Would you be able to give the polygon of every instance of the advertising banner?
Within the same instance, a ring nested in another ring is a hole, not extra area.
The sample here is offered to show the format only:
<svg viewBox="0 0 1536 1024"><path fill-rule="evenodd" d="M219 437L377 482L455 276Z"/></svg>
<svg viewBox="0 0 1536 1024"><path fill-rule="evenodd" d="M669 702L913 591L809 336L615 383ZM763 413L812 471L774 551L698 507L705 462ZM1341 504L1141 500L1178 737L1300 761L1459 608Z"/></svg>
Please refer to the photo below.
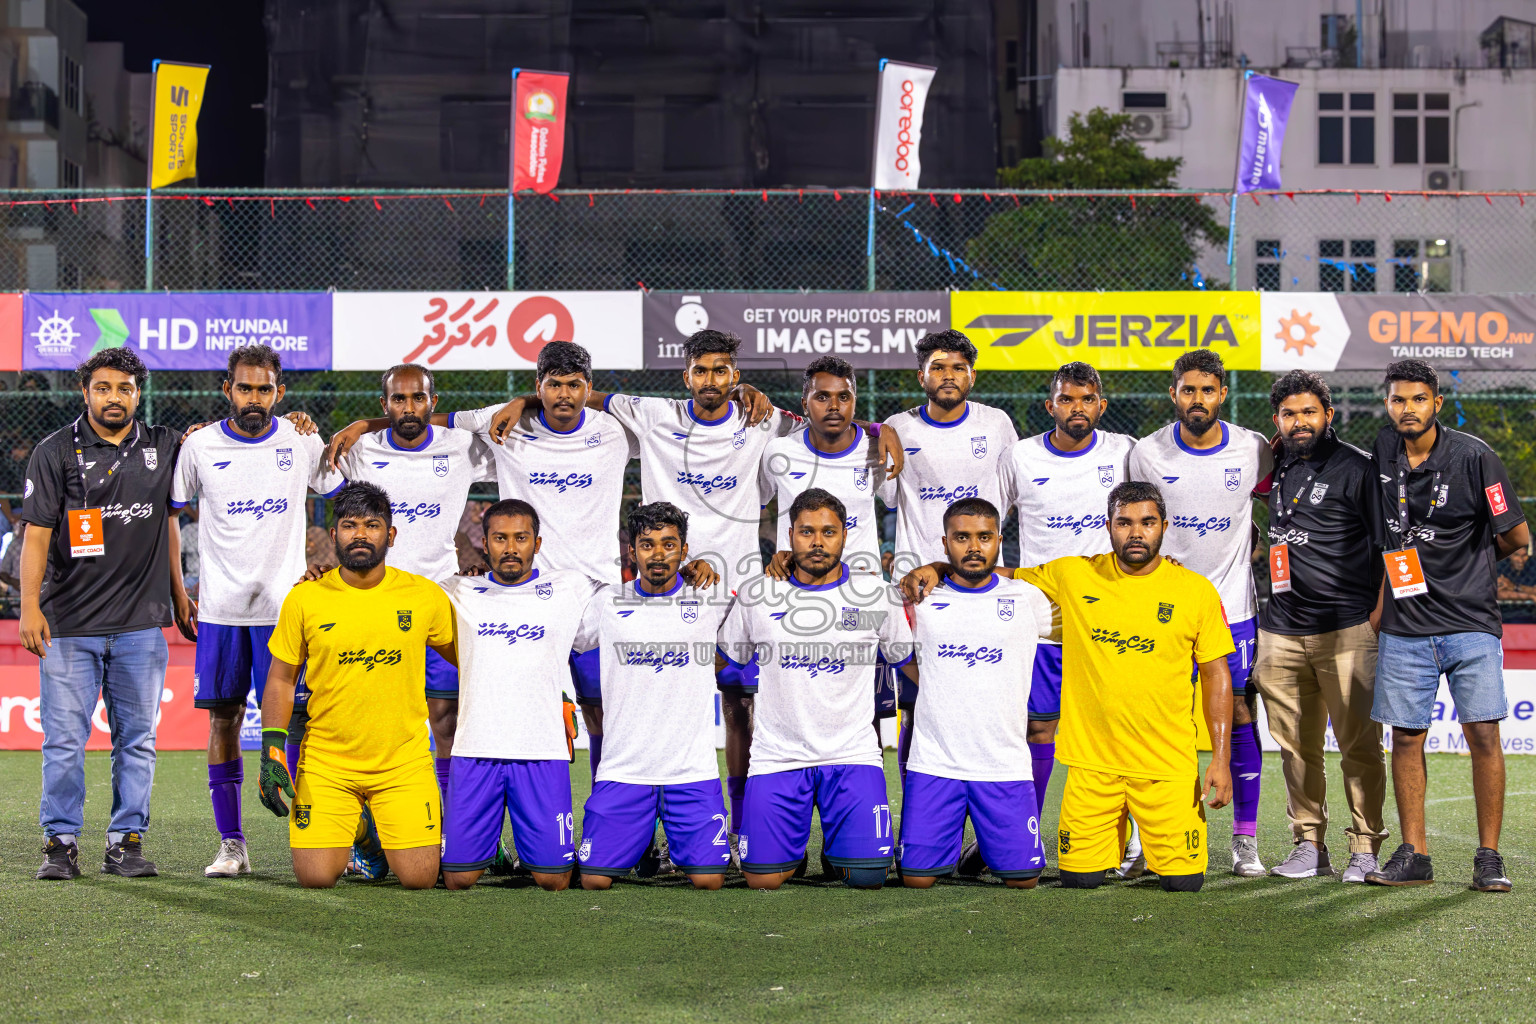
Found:
<svg viewBox="0 0 1536 1024"><path fill-rule="evenodd" d="M1241 193L1257 190L1277 190L1281 188L1281 154L1290 110L1298 85L1294 83L1250 72L1246 80L1243 116L1234 191Z"/></svg>
<svg viewBox="0 0 1536 1024"><path fill-rule="evenodd" d="M1069 361L1084 361L1101 370L1168 370L1185 350L1208 347L1219 354L1229 370L1260 369L1259 293L1201 292L951 292L951 325L967 334L979 349L978 370L1052 370Z"/></svg>
<svg viewBox="0 0 1536 1024"><path fill-rule="evenodd" d="M198 122L209 66L155 60L152 69L153 79L151 112L152 134L150 149L150 188L159 188L197 175Z"/></svg>
<svg viewBox="0 0 1536 1024"><path fill-rule="evenodd" d="M733 334L742 340L738 363L742 368L799 369L822 354L839 355L859 369L916 368L915 345L924 335L950 326L949 297L945 292L875 292L781 293L725 292L688 294L651 292L643 297L644 364L647 369L683 368L682 342L695 332L708 328Z"/></svg>
<svg viewBox="0 0 1536 1024"><path fill-rule="evenodd" d="M0 665L0 750L41 750L43 738L39 693L39 670L33 658L31 665ZM205 750L208 743L208 713L194 707L193 665L171 665L167 670L158 713L156 744L157 750ZM104 702L97 698L85 749L93 751L106 751L112 748Z"/></svg>
<svg viewBox="0 0 1536 1024"><path fill-rule="evenodd" d="M597 369L641 369L641 292L351 292L334 294L332 332L335 370L383 370L400 363L418 362L437 370L510 370L535 368L539 351L550 340L572 341L587 348Z"/></svg>
<svg viewBox="0 0 1536 1024"><path fill-rule="evenodd" d="M920 175L920 143L925 102L936 68L890 60L880 60L876 112L876 134L873 159L872 187L877 190L907 190L919 188Z"/></svg>
<svg viewBox="0 0 1536 1024"><path fill-rule="evenodd" d="M562 161L569 76L565 73L513 69L511 170L510 187L513 192L529 188L542 194L554 189L559 179Z"/></svg>
<svg viewBox="0 0 1536 1024"><path fill-rule="evenodd" d="M0 371L20 371L23 367L22 323L23 319L22 309L23 305L22 295L18 293L0 293Z"/></svg>
<svg viewBox="0 0 1536 1024"><path fill-rule="evenodd" d="M151 370L224 370L233 349L252 344L268 344L279 352L286 370L328 370L331 365L331 296L327 293L59 293L31 292L23 296L22 363L25 369L73 369L97 350L114 347L132 347Z"/></svg>

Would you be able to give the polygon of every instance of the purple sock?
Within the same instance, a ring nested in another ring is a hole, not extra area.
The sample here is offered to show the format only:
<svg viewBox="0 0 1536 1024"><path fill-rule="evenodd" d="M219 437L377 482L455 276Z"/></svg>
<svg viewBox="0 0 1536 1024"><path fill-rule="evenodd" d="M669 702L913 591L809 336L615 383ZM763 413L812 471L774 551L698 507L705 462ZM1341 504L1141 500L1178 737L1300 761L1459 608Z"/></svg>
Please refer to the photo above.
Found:
<svg viewBox="0 0 1536 1024"><path fill-rule="evenodd" d="M285 754L287 766L291 779L296 779L298 772L298 766L301 750L301 741L290 741L285 744Z"/></svg>
<svg viewBox="0 0 1536 1024"><path fill-rule="evenodd" d="M732 830L739 834L742 826L746 777L728 776L727 781L727 792L729 796Z"/></svg>
<svg viewBox="0 0 1536 1024"><path fill-rule="evenodd" d="M897 745L897 762L899 776L904 785L910 751L912 731L911 726L911 711L901 713Z"/></svg>
<svg viewBox="0 0 1536 1024"><path fill-rule="evenodd" d="M1046 792L1053 769L1055 746L1054 742L1046 743L1030 743L1029 747L1032 759L1033 782L1037 806L1037 817L1043 813Z"/></svg>
<svg viewBox="0 0 1536 1024"><path fill-rule="evenodd" d="M602 738L601 734L589 734L589 765L592 779L595 783L598 769L601 760Z"/></svg>
<svg viewBox="0 0 1536 1024"><path fill-rule="evenodd" d="M434 758L434 767L440 790L440 794L446 797L450 776L451 758L445 757Z"/></svg>
<svg viewBox="0 0 1536 1024"><path fill-rule="evenodd" d="M1233 835L1255 836L1261 783L1262 753L1258 735L1257 723L1235 726L1233 732L1231 766L1234 788L1234 812Z"/></svg>
<svg viewBox="0 0 1536 1024"><path fill-rule="evenodd" d="M243 780L243 759L237 758L228 762L208 765L209 786L216 827L224 839L244 840L241 824L241 787Z"/></svg>

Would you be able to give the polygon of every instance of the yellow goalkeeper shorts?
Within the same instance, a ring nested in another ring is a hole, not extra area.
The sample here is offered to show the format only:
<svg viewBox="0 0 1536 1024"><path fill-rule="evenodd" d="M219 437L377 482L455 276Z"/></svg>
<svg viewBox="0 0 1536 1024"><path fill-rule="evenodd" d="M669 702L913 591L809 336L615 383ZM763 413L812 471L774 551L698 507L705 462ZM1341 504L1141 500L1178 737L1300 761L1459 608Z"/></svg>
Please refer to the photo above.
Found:
<svg viewBox="0 0 1536 1024"><path fill-rule="evenodd" d="M390 850L438 846L441 840L440 794L432 760L426 760L378 773L341 773L306 763L296 783L296 796L289 818L291 848L302 849L351 847L358 828L358 819L365 802L370 806L383 849Z"/></svg>
<svg viewBox="0 0 1536 1024"><path fill-rule="evenodd" d="M1205 815L1198 776L1193 782L1137 779L1070 766L1059 815L1058 869L1085 874L1119 866L1129 833L1128 816L1137 822L1148 869L1160 875L1202 874L1207 870Z"/></svg>

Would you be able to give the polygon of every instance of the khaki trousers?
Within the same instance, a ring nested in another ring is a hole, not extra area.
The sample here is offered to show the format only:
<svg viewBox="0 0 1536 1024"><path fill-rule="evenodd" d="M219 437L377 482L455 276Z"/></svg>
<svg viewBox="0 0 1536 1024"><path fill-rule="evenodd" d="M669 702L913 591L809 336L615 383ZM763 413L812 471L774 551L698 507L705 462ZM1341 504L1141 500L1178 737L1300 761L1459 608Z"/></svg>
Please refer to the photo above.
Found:
<svg viewBox="0 0 1536 1024"><path fill-rule="evenodd" d="M1330 719L1342 758L1345 793L1354 823L1347 830L1350 851L1377 853L1386 835L1383 817L1386 782L1381 726L1371 720L1377 650L1376 634L1367 621L1346 629L1309 636L1288 636L1258 630L1255 672L1257 687L1264 700L1270 734L1280 746L1294 841L1323 842L1328 822L1324 752L1326 729Z"/></svg>

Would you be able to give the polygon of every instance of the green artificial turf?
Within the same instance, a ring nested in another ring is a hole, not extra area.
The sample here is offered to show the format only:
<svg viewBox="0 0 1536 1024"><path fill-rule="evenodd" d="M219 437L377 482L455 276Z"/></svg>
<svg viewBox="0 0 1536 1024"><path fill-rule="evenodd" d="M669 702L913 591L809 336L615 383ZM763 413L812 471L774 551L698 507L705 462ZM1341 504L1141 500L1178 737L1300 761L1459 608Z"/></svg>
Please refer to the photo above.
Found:
<svg viewBox="0 0 1536 1024"><path fill-rule="evenodd" d="M929 891L856 892L810 880L770 893L747 891L736 876L721 893L695 892L674 882L622 882L609 892L546 894L520 881L491 881L464 893L402 891L397 885L345 882L332 892L298 890L287 865L286 828L254 799L255 755L247 766L246 824L258 873L250 879L214 881L200 877L216 848L201 754L161 755L147 850L163 872L158 879L126 880L96 874L110 800L107 757L89 756L85 876L72 883L37 883L39 754L0 753L0 1012L6 1020L220 1021L609 1020L1136 1021L1486 1021L1536 1018L1536 861L1531 834L1536 802L1536 757L1511 758L1504 849L1516 892L1494 897L1466 889L1476 838L1467 759L1431 754L1430 822L1438 883L1396 891L1333 881L1241 880L1216 872L1200 895L1164 895L1153 880L1084 892L1060 890L1051 877L1036 891L1010 891L995 883L944 883ZM1278 756L1268 755L1260 848L1270 865L1288 848ZM1226 869L1230 810L1211 815L1212 871ZM1329 759L1334 812L1347 824L1336 756ZM1064 772L1057 768L1044 831L1051 837ZM588 784L585 758L572 769L578 815ZM1336 833L1335 857L1348 859L1343 833Z"/></svg>

